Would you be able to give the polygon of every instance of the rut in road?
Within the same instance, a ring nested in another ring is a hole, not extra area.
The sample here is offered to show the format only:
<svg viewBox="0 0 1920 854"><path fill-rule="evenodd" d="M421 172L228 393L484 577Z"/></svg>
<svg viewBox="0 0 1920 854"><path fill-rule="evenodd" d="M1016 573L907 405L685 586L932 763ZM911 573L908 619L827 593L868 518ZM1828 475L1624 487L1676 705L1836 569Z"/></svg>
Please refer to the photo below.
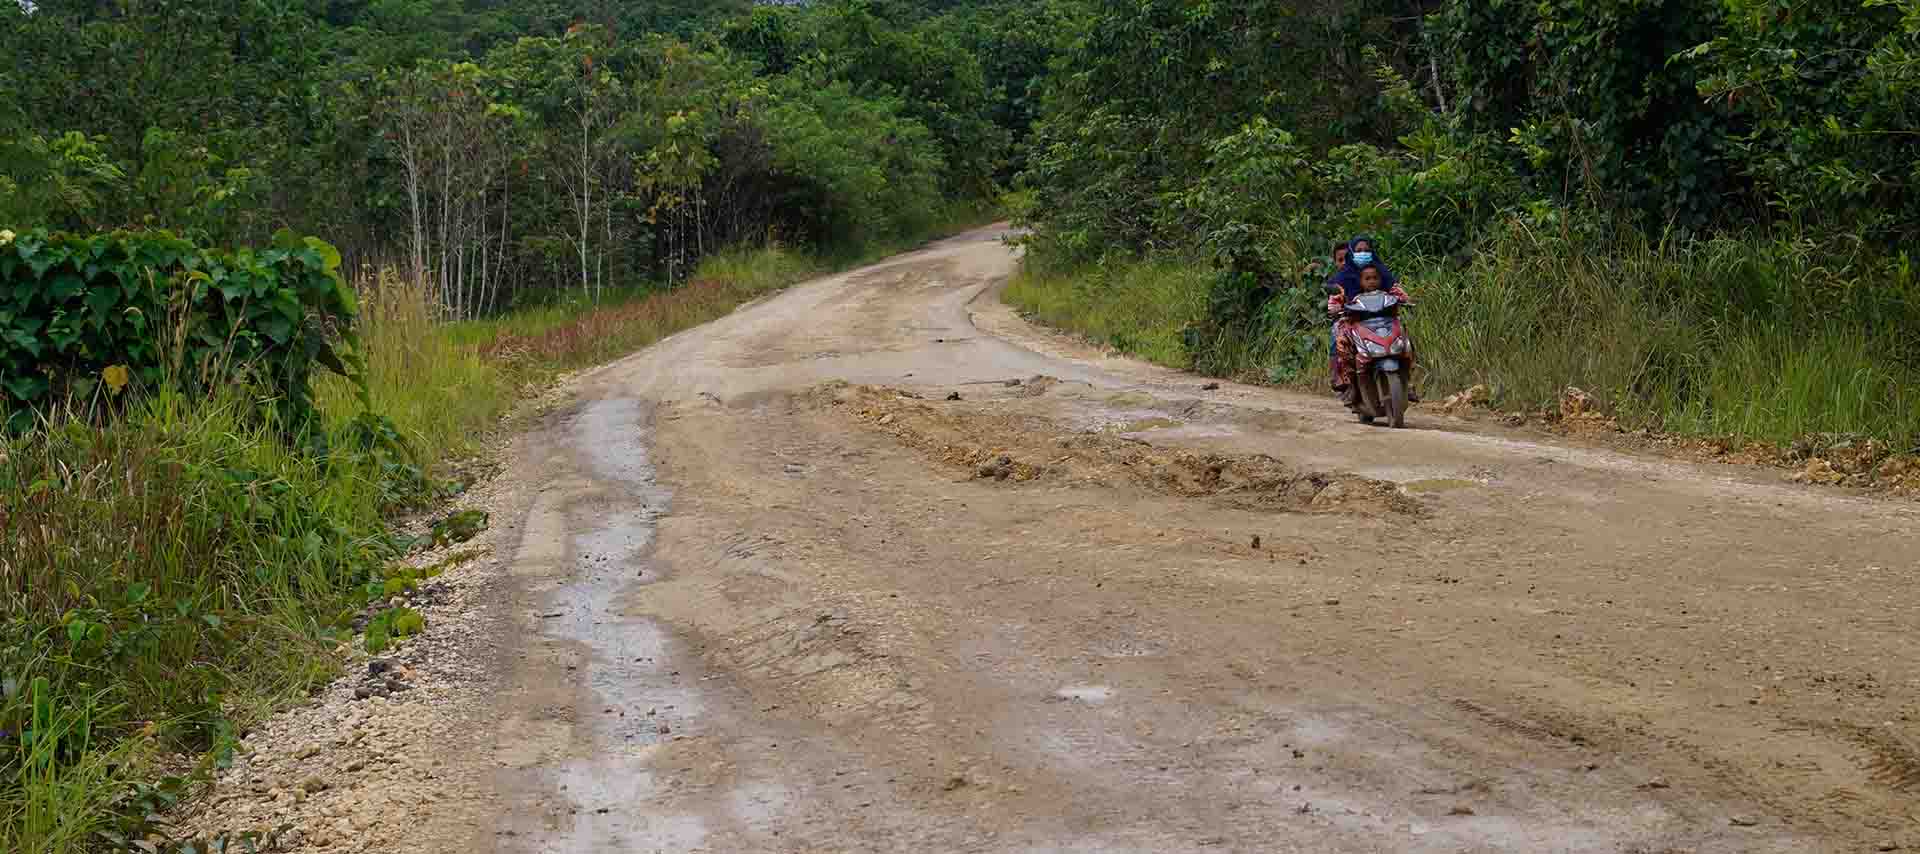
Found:
<svg viewBox="0 0 1920 854"><path fill-rule="evenodd" d="M448 851L1845 851L1920 844L1910 765L1920 677L1920 606L1912 594L1920 537L1913 506L1781 484L1773 473L1624 454L1414 411L1408 431L1360 428L1331 400L1199 380L1110 356L1024 324L992 297L1016 258L989 230L794 289L586 376L574 403L525 440L510 474L519 503L496 513L520 532L501 608L517 645L486 732L459 750L495 769L495 815Z"/></svg>

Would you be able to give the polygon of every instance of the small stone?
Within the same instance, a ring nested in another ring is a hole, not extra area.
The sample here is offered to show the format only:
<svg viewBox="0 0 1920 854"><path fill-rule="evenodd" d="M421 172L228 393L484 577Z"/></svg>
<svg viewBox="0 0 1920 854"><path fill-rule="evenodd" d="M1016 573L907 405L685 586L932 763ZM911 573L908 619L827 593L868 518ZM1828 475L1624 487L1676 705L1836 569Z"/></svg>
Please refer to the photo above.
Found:
<svg viewBox="0 0 1920 854"><path fill-rule="evenodd" d="M386 672L391 668L391 662L385 659L375 659L368 662L367 668L369 675L377 676Z"/></svg>
<svg viewBox="0 0 1920 854"><path fill-rule="evenodd" d="M951 392L944 398L948 401L959 401L963 399L960 393L956 391L957 392Z"/></svg>
<svg viewBox="0 0 1920 854"><path fill-rule="evenodd" d="M1733 826L1742 827L1751 827L1758 824L1758 819L1748 816L1737 816L1729 817L1729 824Z"/></svg>
<svg viewBox="0 0 1920 854"><path fill-rule="evenodd" d="M1652 790L1670 788L1670 784L1662 778L1654 778L1643 784L1638 788Z"/></svg>
<svg viewBox="0 0 1920 854"><path fill-rule="evenodd" d="M1258 535L1252 535L1250 543L1250 548L1254 550L1259 550L1261 547L1261 537Z"/></svg>
<svg viewBox="0 0 1920 854"><path fill-rule="evenodd" d="M1221 385L1217 382L1209 382L1204 384L1201 388L1207 391L1218 390Z"/></svg>
<svg viewBox="0 0 1920 854"><path fill-rule="evenodd" d="M1450 816L1472 816L1476 814L1474 810L1470 807L1465 805L1455 805L1446 813Z"/></svg>
<svg viewBox="0 0 1920 854"><path fill-rule="evenodd" d="M1341 600L1337 598L1328 598L1324 600L1323 604L1330 606L1335 606L1340 604Z"/></svg>
<svg viewBox="0 0 1920 854"><path fill-rule="evenodd" d="M1882 852L1894 851L1898 850L1902 847L1896 842L1890 840L1881 842L1876 845L1876 850Z"/></svg>
<svg viewBox="0 0 1920 854"><path fill-rule="evenodd" d="M365 700L373 696L373 690L362 685L354 690L354 698L357 700Z"/></svg>
<svg viewBox="0 0 1920 854"><path fill-rule="evenodd" d="M317 776L310 776L298 786L310 794L319 791L323 791L329 788L329 784L323 778Z"/></svg>
<svg viewBox="0 0 1920 854"><path fill-rule="evenodd" d="M889 413L882 416L877 423L881 425L889 425L893 423L895 419L893 415Z"/></svg>

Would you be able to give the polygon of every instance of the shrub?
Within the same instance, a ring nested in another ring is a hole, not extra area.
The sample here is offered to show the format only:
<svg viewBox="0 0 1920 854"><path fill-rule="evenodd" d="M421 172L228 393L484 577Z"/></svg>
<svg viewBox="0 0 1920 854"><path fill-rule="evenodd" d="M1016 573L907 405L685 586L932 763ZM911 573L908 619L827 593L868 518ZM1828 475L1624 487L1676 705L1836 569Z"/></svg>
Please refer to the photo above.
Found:
<svg viewBox="0 0 1920 854"><path fill-rule="evenodd" d="M0 231L0 406L11 410L16 429L53 401L92 402L103 383L114 398L129 384L149 388L172 385L194 394L236 380L265 394L290 424L305 423L312 413L311 373L316 363L348 376L356 301L338 273L339 254L325 242L282 232L268 249L211 250L164 231L82 235L36 231L19 235Z"/></svg>

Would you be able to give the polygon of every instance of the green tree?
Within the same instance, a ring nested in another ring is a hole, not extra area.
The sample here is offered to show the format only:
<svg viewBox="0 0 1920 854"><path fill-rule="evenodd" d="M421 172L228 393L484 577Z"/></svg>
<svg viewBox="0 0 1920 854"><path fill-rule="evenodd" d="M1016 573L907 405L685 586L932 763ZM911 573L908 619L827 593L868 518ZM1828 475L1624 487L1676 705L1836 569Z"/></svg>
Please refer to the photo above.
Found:
<svg viewBox="0 0 1920 854"><path fill-rule="evenodd" d="M1681 66L1699 70L1698 92L1712 107L1747 128L1731 140L1732 160L1775 212L1803 226L1865 232L1876 242L1899 242L1920 236L1920 160L1913 155L1920 142L1920 0L1832 0L1793 4L1763 0L1730 0L1725 23L1718 35L1686 53Z"/></svg>
<svg viewBox="0 0 1920 854"><path fill-rule="evenodd" d="M1661 223L1671 221L1694 227L1745 220L1753 210L1726 201L1738 197L1737 171L1728 160L1728 140L1739 128L1697 97L1698 74L1690 66L1669 62L1676 54L1710 37L1725 23L1719 5L1677 0L1551 0L1526 5L1494 0L1449 0L1431 19L1442 66L1451 70L1451 85L1468 129L1513 137L1516 161L1534 175L1541 189L1565 199L1581 199L1607 209L1643 212Z"/></svg>

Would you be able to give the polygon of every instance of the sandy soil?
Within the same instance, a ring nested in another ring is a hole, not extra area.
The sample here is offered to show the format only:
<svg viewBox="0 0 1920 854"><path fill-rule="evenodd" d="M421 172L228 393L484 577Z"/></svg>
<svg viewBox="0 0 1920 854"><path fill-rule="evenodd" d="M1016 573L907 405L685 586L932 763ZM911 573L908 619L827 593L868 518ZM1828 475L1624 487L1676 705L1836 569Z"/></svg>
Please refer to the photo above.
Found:
<svg viewBox="0 0 1920 854"><path fill-rule="evenodd" d="M1202 380L1098 353L1022 322L993 297L1015 258L990 229L783 293L583 377L576 398L521 442L497 492L490 675L458 734L436 734L442 778L480 781L459 809L413 808L406 850L529 852L674 851L1399 851L1762 852L1873 851L1920 845L1920 597L1917 505L1786 483L1778 470L1700 464L1548 439L1415 408L1406 430L1361 427L1328 399Z"/></svg>

